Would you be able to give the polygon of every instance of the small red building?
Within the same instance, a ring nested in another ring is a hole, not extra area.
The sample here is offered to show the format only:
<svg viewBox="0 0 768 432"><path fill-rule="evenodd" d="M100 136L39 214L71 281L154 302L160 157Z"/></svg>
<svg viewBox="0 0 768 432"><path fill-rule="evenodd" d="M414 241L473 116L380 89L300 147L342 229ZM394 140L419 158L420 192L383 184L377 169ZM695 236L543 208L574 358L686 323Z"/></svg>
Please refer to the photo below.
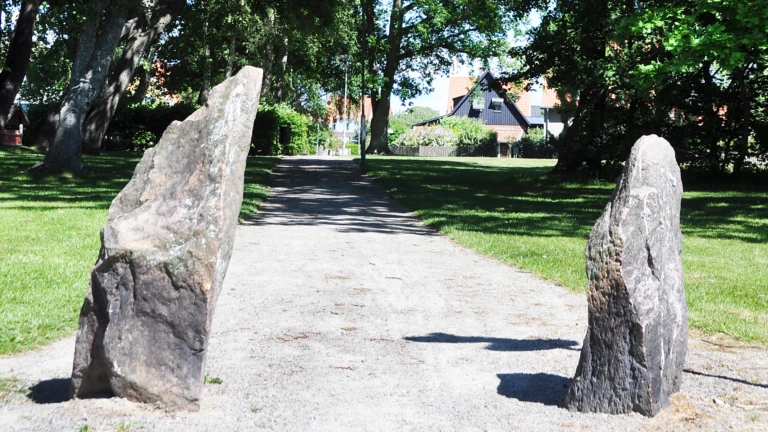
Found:
<svg viewBox="0 0 768 432"><path fill-rule="evenodd" d="M5 128L3 136L3 144L8 145L22 145L23 130L25 125L26 126L30 124L28 117L21 106L16 104L12 106L5 123Z"/></svg>

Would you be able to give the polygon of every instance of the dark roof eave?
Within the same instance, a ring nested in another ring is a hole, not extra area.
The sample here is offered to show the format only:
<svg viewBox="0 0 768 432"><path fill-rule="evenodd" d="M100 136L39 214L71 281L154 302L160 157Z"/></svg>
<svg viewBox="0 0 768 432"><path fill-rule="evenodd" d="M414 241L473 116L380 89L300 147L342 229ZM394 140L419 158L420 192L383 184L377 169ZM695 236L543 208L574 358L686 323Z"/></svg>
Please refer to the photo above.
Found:
<svg viewBox="0 0 768 432"><path fill-rule="evenodd" d="M418 123L412 124L411 127L412 128L416 126L421 126L438 121L450 115L448 114L444 115L442 115L434 118L428 119Z"/></svg>

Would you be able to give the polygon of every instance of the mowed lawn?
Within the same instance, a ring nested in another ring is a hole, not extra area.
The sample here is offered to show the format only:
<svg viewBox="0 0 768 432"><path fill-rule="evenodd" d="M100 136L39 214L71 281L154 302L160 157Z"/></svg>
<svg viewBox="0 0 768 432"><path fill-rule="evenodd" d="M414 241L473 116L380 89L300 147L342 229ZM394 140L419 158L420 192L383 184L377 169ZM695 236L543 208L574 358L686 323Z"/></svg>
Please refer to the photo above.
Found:
<svg viewBox="0 0 768 432"><path fill-rule="evenodd" d="M112 200L131 178L139 157L129 154L111 154L95 157L85 157L89 173L84 177L46 178L31 178L23 173L26 169L42 159L41 155L27 151L2 149L0 153L0 355L15 353L36 347L72 333L76 328L79 311L88 288L89 273L98 255L100 244L99 233L106 221L107 211ZM256 211L260 201L266 197L268 177L276 158L249 158L246 174L246 188L241 218Z"/></svg>
<svg viewBox="0 0 768 432"><path fill-rule="evenodd" d="M529 270L542 277L578 291L587 291L584 250L589 233L610 197L615 184L603 182L561 184L546 176L555 160L472 158L433 159L429 158L375 157L369 159L369 173L391 189L397 199L412 209L427 223L461 244L510 264ZM722 332L750 342L768 343L768 185L729 186L685 184L681 220L684 237L683 261L690 325L708 332Z"/></svg>

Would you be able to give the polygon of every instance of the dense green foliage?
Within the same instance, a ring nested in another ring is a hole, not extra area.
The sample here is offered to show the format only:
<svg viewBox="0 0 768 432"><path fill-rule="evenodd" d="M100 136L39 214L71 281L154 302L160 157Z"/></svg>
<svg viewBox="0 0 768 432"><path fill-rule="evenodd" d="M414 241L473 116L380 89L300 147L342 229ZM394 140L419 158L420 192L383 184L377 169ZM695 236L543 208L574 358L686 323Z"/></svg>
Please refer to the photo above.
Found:
<svg viewBox="0 0 768 432"><path fill-rule="evenodd" d="M411 129L412 125L423 121L438 117L440 113L432 108L417 106L409 108L405 111L391 115L389 119L389 128L391 132L389 135L389 142L395 142L402 134Z"/></svg>
<svg viewBox="0 0 768 432"><path fill-rule="evenodd" d="M556 155L555 146L556 140L551 134L546 141L543 128L529 128L529 129L525 136L519 141L520 152L520 156L526 158L540 158L551 159Z"/></svg>
<svg viewBox="0 0 768 432"><path fill-rule="evenodd" d="M561 183L546 174L556 162L552 160L480 158L423 159L398 157L394 158L370 158L369 173L383 182L397 198L413 210L427 223L457 242L506 263L515 265L578 291L585 291L587 286L584 247L591 228L611 194L615 184L606 182ZM718 184L692 184L686 182L682 208L681 226L684 236L683 259L690 325L708 332L721 332L749 341L768 342L768 264L768 188L763 184L744 184L726 188Z"/></svg>
<svg viewBox="0 0 768 432"><path fill-rule="evenodd" d="M485 128L485 124L483 120L474 118L454 116L444 118L440 121L440 125L454 132L457 136L459 145L468 146L475 146L485 144L495 144L496 137L493 132Z"/></svg>
<svg viewBox="0 0 768 432"><path fill-rule="evenodd" d="M439 124L411 129L400 135L393 144L399 146L464 146L495 145L497 140L496 133L486 129L483 120L464 117L447 117L440 120Z"/></svg>
<svg viewBox="0 0 768 432"><path fill-rule="evenodd" d="M455 146L459 145L459 139L456 133L450 129L437 124L433 126L420 127L409 130L404 133L395 141L394 145L399 146Z"/></svg>
<svg viewBox="0 0 768 432"><path fill-rule="evenodd" d="M705 171L716 177L731 172L737 175L768 160L768 11L762 0L646 0L635 2L604 0L559 0L542 14L541 24L529 31L529 43L510 52L521 64L509 78L513 80L547 78L550 85L560 90L564 114L572 120L571 127L558 139L559 170L570 171L586 168L595 173L605 164L614 165L624 161L633 142L643 134L655 133L668 138L676 150L679 161L690 170ZM528 4L533 8L543 8L535 1Z"/></svg>
<svg viewBox="0 0 768 432"><path fill-rule="evenodd" d="M254 127L252 141L254 154L267 155L304 155L314 153L318 139L327 139L327 132L307 115L298 112L287 104L279 104L275 105L260 105ZM290 132L290 141L285 145L281 145L281 128L285 134L286 127Z"/></svg>
<svg viewBox="0 0 768 432"><path fill-rule="evenodd" d="M33 348L72 333L76 327L80 309L87 290L90 270L98 255L100 230L105 223L109 205L116 195L128 182L139 159L130 153L114 154L86 158L90 173L84 177L31 178L23 174L25 168L39 161L43 156L30 151L0 149L0 239L0 325L0 356ZM249 158L245 176L245 191L240 217L244 219L257 210L259 202L266 197L269 174L276 158Z"/></svg>

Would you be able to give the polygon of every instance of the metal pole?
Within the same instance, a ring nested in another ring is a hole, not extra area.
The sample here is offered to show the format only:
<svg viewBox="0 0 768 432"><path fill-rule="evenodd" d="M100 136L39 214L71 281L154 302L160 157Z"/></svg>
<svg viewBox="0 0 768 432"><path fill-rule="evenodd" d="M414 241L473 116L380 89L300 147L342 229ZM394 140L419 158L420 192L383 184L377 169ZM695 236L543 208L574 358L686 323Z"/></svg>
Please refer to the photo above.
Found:
<svg viewBox="0 0 768 432"><path fill-rule="evenodd" d="M363 15L363 29L362 33L363 37L361 50L362 52L362 64L361 83L362 81L361 102L362 107L361 114L361 124L359 148L360 150L360 167L362 171L365 171L366 154L366 133L365 100L366 87L365 82L365 66L367 42L367 36L365 30L365 18ZM364 14L364 10L360 11Z"/></svg>
<svg viewBox="0 0 768 432"><path fill-rule="evenodd" d="M348 79L348 62L345 58L345 83L344 96L343 113L342 117L344 120L344 128L342 134L342 156L346 155L345 154L346 135L346 131L348 126L347 107L347 99L348 89L347 85Z"/></svg>
<svg viewBox="0 0 768 432"><path fill-rule="evenodd" d="M545 125L544 130L545 134L544 139L544 145L546 146L548 142L548 134L549 118L548 113L549 107L545 107Z"/></svg>

